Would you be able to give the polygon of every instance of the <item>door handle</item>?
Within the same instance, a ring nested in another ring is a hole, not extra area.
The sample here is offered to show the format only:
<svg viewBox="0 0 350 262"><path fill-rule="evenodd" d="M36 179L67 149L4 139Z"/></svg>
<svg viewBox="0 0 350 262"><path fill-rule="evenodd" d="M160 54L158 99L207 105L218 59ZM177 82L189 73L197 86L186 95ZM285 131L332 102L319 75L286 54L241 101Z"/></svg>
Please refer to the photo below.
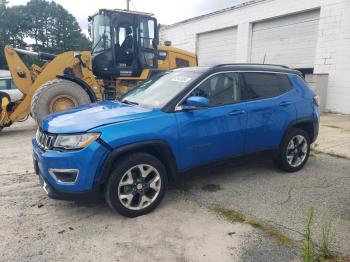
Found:
<svg viewBox="0 0 350 262"><path fill-rule="evenodd" d="M229 115L232 116L243 114L246 112L243 110L234 110L230 112Z"/></svg>
<svg viewBox="0 0 350 262"><path fill-rule="evenodd" d="M291 102L289 101L283 101L278 105L283 106L287 106L291 105Z"/></svg>

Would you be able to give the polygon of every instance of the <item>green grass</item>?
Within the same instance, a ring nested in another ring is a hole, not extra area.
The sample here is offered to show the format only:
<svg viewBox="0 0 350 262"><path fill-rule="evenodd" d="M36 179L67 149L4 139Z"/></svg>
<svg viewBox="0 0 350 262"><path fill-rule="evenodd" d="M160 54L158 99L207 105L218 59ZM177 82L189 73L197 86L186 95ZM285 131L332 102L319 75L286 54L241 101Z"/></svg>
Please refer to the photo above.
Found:
<svg viewBox="0 0 350 262"><path fill-rule="evenodd" d="M315 245L312 239L312 231L311 231L314 215L314 207L309 207L308 212L307 224L305 227L304 237L301 244L301 257L304 262L350 262L350 258L342 256L341 253L331 250L332 239L331 237L334 232L330 219L323 221L322 228L322 242L320 246ZM296 241L289 237L279 230L264 222L245 214L240 211L220 206L215 206L210 209L232 223L243 223L248 224L262 232L276 241L277 244L289 246L296 246Z"/></svg>
<svg viewBox="0 0 350 262"><path fill-rule="evenodd" d="M337 261L341 259L341 254L335 251L331 250L332 242L332 238L335 232L334 227L334 225L332 225L332 221L331 216L328 214L324 216L322 224L322 242L318 250L318 252L317 256L321 261L324 260L333 260Z"/></svg>
<svg viewBox="0 0 350 262"><path fill-rule="evenodd" d="M334 228L330 215L324 217L322 224L322 240L321 245L314 244L312 237L312 233L311 229L313 224L314 212L314 207L308 207L307 218L307 223L305 229L301 246L301 257L303 262L345 262L350 261L350 259L344 256L339 252L331 250L332 244L332 237L334 234Z"/></svg>
<svg viewBox="0 0 350 262"><path fill-rule="evenodd" d="M214 211L219 214L226 218L226 219L232 223L239 222L245 222L245 218L246 219L244 214L240 212L236 211L232 209L217 206L213 208Z"/></svg>
<svg viewBox="0 0 350 262"><path fill-rule="evenodd" d="M258 229L268 236L273 238L278 244L285 245L291 245L295 244L295 241L287 236L283 233L277 229L255 218L249 217L242 213L242 212L229 208L228 208L217 206L211 209L222 216L227 220L232 223L244 223L248 224L257 229Z"/></svg>
<svg viewBox="0 0 350 262"><path fill-rule="evenodd" d="M260 230L268 236L272 237L278 244L282 245L286 245L291 246L295 244L295 241L291 238L286 235L282 232L275 228L274 228L267 224L252 218L246 221L246 222L255 228L259 229Z"/></svg>
<svg viewBox="0 0 350 262"><path fill-rule="evenodd" d="M314 207L312 206L308 208L307 218L307 222L301 245L301 257L304 262L311 262L315 261L316 256L314 246L314 244L312 240L312 233L311 229L313 221L314 213Z"/></svg>

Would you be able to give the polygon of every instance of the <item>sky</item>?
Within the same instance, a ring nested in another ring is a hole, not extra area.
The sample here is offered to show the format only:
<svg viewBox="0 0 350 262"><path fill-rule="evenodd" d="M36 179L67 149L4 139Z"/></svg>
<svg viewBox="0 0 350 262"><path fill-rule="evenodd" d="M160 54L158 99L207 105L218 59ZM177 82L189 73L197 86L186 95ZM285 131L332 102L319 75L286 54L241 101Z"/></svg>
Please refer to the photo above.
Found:
<svg viewBox="0 0 350 262"><path fill-rule="evenodd" d="M159 23L164 24L171 24L177 22L196 16L204 14L232 6L246 1L248 0L132 0L130 4L130 9L140 11L154 13ZM55 2L61 5L74 15L85 33L87 32L87 17L93 14L99 9L112 9L117 8L122 9L126 9L126 0L84 0L56 0ZM26 4L29 0L9 0L9 6L15 5Z"/></svg>

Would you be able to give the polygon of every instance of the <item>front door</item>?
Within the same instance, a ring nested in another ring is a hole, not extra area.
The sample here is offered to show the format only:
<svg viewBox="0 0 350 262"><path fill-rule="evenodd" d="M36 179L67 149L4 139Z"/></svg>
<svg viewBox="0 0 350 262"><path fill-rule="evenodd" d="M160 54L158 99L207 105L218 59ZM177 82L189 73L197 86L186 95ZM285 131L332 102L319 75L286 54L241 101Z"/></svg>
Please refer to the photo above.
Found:
<svg viewBox="0 0 350 262"><path fill-rule="evenodd" d="M210 107L205 109L186 111L180 111L176 113L178 124L181 160L181 169L186 169L201 164L241 154L244 148L244 142L246 119L246 103L243 102L238 73L231 73L230 72L216 74L210 77L199 85L189 96L202 96L209 99Z"/></svg>

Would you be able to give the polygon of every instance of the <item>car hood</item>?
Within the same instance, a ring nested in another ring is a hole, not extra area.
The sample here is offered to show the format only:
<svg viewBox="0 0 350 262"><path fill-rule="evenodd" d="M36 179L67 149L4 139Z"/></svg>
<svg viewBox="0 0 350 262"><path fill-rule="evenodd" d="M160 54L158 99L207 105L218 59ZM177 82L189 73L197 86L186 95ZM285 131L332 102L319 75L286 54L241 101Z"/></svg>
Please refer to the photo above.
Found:
<svg viewBox="0 0 350 262"><path fill-rule="evenodd" d="M43 130L50 133L75 133L84 132L96 127L109 124L123 122L147 117L154 111L159 109L154 109L144 108L133 105L129 105L114 101L103 101L97 103L89 104L77 107L66 111L53 114L43 119L42 126Z"/></svg>

